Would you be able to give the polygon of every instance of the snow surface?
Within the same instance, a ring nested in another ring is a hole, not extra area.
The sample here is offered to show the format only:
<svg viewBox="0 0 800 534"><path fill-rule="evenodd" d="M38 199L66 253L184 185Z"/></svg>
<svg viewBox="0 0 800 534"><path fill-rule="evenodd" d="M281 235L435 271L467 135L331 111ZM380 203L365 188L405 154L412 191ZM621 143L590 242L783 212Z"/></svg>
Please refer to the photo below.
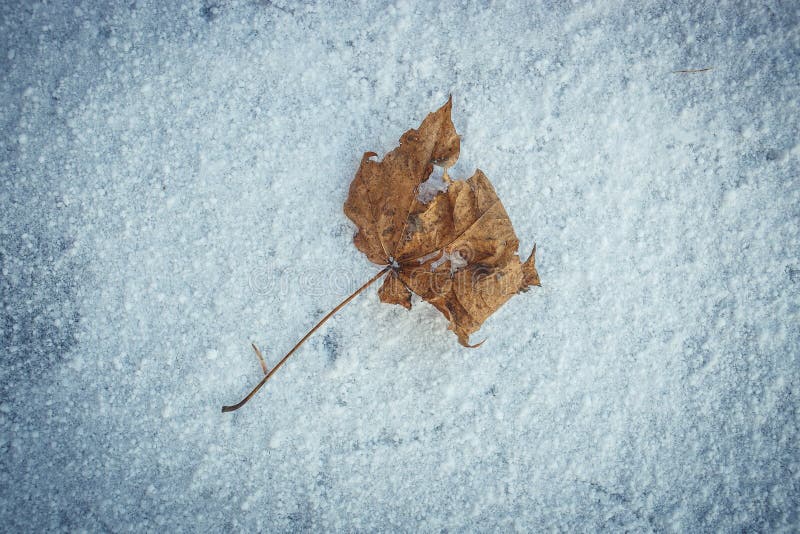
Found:
<svg viewBox="0 0 800 534"><path fill-rule="evenodd" d="M280 1L128 2L3 2L0 6L0 246L2 306L0 522L4 530L174 531L437 530L789 531L798 528L800 492L800 135L800 9L794 1L633 2L299 3ZM377 271L352 245L353 227L341 212L348 187L364 151L384 152L451 94L463 146L453 177L466 177L478 166L491 178L515 226L525 255L536 241L543 287L512 298L473 339L489 338L477 351L461 348L440 314L422 302L410 310L381 304L372 289L349 305L299 351L251 403L232 415L219 413L258 381L260 369L248 343L258 342L273 365L316 320ZM672 71L713 67L691 75Z"/></svg>

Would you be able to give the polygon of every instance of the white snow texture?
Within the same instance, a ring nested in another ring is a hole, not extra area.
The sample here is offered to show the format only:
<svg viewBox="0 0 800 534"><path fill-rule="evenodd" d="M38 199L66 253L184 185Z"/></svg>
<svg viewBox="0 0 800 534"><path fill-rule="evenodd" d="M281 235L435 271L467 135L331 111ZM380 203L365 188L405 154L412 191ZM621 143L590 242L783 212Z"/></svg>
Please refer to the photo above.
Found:
<svg viewBox="0 0 800 534"><path fill-rule="evenodd" d="M254 0L92 2L7 0L0 5L0 230L2 359L0 365L0 530L7 531L690 531L792 531L798 527L800 358L800 6L793 1L351 3ZM488 339L480 349L462 349L440 312L416 298L412 311L380 303L372 287L327 323L243 409L224 415L219 407L238 401L260 378L261 369L248 344L256 341L272 366L318 319L379 270L352 245L353 227L341 208L363 151L385 152L451 94L463 150L450 176L463 179L479 167L492 180L520 238L523 257L536 241L542 287L513 297L471 339Z"/></svg>

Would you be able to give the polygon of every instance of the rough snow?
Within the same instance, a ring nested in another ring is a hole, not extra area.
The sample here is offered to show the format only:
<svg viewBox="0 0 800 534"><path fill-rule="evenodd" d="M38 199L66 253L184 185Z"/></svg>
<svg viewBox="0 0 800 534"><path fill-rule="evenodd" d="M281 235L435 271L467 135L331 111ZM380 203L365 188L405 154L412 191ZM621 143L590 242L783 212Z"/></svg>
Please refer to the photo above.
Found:
<svg viewBox="0 0 800 534"><path fill-rule="evenodd" d="M235 0L168 2L137 0L123 2L11 1L0 3L0 293L2 300L0 387L0 523L3 531L596 531L790 531L797 528L800 496L800 256L800 11L792 1L354 3ZM348 187L364 151L384 152L451 94L463 151L450 175L463 179L480 167L494 183L526 252L536 241L542 286L512 299L482 327L483 347L464 350L434 308L416 301L413 310L381 304L372 288L348 306L300 350L250 404L234 414L219 413L258 381L261 369L248 343L257 342L273 365L320 317L378 271L352 245L353 228L341 211Z"/></svg>

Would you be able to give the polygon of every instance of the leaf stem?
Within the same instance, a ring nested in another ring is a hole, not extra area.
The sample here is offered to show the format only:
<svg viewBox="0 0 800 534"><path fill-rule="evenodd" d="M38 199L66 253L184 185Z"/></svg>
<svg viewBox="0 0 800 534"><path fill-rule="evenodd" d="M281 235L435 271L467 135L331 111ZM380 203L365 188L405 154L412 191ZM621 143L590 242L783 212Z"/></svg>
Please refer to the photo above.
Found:
<svg viewBox="0 0 800 534"><path fill-rule="evenodd" d="M379 272L322 318L266 375L240 402L234 405L222 407L222 413L234 411L240 408L251 399L300 346L333 315L390 270L391 266L387 266Z"/></svg>

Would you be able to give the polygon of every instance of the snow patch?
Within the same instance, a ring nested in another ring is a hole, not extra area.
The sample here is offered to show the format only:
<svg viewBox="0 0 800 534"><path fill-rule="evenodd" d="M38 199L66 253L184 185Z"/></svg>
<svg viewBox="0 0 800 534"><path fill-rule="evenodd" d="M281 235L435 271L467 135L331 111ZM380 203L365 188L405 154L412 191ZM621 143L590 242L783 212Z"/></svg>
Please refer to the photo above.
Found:
<svg viewBox="0 0 800 534"><path fill-rule="evenodd" d="M454 274L464 267L468 264L468 260L462 257L459 251L456 250L449 253L446 251L442 252L441 257L432 263L430 267L431 271L436 269L445 262L450 261L450 273Z"/></svg>

